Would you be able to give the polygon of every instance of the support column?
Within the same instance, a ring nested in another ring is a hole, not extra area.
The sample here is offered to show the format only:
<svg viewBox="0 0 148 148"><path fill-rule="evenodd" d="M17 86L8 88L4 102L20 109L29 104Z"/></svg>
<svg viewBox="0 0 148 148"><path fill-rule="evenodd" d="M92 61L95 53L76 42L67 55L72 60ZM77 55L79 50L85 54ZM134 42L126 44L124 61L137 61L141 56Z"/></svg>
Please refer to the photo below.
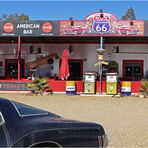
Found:
<svg viewBox="0 0 148 148"><path fill-rule="evenodd" d="M20 64L21 56L21 43L20 36L18 36L18 80L22 79L21 78L21 73L20 66L21 62Z"/></svg>

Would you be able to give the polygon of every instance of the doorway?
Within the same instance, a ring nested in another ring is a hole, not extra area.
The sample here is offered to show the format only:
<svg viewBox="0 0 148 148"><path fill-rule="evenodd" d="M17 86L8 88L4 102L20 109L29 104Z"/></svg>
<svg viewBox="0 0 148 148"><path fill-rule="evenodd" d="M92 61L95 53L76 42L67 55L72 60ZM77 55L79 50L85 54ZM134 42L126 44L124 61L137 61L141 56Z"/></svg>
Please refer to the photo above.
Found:
<svg viewBox="0 0 148 148"><path fill-rule="evenodd" d="M123 60L123 78L125 79L134 80L132 81L137 81L141 80L141 79L143 76L143 60Z"/></svg>
<svg viewBox="0 0 148 148"><path fill-rule="evenodd" d="M68 79L69 80L82 80L83 76L83 60L79 59L68 59L69 67L69 71L70 75ZM61 62L61 58L60 61L59 67L60 69Z"/></svg>
<svg viewBox="0 0 148 148"><path fill-rule="evenodd" d="M18 76L18 59L6 59L5 62L5 77L8 78L17 78ZM21 77L24 77L24 59L21 59L20 61L21 67L20 65L21 71L20 69L21 75Z"/></svg>
<svg viewBox="0 0 148 148"><path fill-rule="evenodd" d="M70 59L68 60L69 64L70 77L67 79L72 80L82 80L83 74L83 60L79 59Z"/></svg>

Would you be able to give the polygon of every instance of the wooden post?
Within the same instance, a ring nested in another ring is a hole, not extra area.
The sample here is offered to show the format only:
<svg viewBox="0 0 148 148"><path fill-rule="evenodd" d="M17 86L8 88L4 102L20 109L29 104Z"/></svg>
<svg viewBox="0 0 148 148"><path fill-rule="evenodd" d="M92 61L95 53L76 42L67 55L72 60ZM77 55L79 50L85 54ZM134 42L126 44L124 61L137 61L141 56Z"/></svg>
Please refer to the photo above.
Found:
<svg viewBox="0 0 148 148"><path fill-rule="evenodd" d="M18 36L18 80L22 79L21 78L21 73L20 66L21 62L20 64L21 56L21 43L20 36Z"/></svg>

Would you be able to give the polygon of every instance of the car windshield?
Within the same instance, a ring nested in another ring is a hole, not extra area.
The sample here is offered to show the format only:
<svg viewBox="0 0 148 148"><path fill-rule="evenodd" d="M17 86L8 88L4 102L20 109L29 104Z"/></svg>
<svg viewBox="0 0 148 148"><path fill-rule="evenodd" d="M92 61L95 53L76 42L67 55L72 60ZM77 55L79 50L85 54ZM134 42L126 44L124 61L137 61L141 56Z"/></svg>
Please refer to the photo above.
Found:
<svg viewBox="0 0 148 148"><path fill-rule="evenodd" d="M12 102L19 114L19 115L24 116L40 115L47 115L48 113L49 112L36 108L23 104L13 101Z"/></svg>

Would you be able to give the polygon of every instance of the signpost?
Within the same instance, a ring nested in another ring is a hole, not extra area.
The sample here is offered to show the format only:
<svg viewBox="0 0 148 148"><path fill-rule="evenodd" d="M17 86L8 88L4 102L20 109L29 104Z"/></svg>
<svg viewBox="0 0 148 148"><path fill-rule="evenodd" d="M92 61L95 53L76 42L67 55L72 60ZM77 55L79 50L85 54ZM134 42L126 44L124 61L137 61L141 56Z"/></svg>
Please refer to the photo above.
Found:
<svg viewBox="0 0 148 148"><path fill-rule="evenodd" d="M100 37L100 48L95 50L98 52L98 61L93 65L95 66L99 66L99 74L100 78L99 76L100 84L100 95L102 92L102 68L103 64L106 65L108 65L108 62L104 61L104 56L103 55L105 51L106 50L102 48L103 46L103 37Z"/></svg>
<svg viewBox="0 0 148 148"><path fill-rule="evenodd" d="M99 77L100 81L100 95L102 92L102 64L100 64L99 67L99 73L100 79Z"/></svg>

